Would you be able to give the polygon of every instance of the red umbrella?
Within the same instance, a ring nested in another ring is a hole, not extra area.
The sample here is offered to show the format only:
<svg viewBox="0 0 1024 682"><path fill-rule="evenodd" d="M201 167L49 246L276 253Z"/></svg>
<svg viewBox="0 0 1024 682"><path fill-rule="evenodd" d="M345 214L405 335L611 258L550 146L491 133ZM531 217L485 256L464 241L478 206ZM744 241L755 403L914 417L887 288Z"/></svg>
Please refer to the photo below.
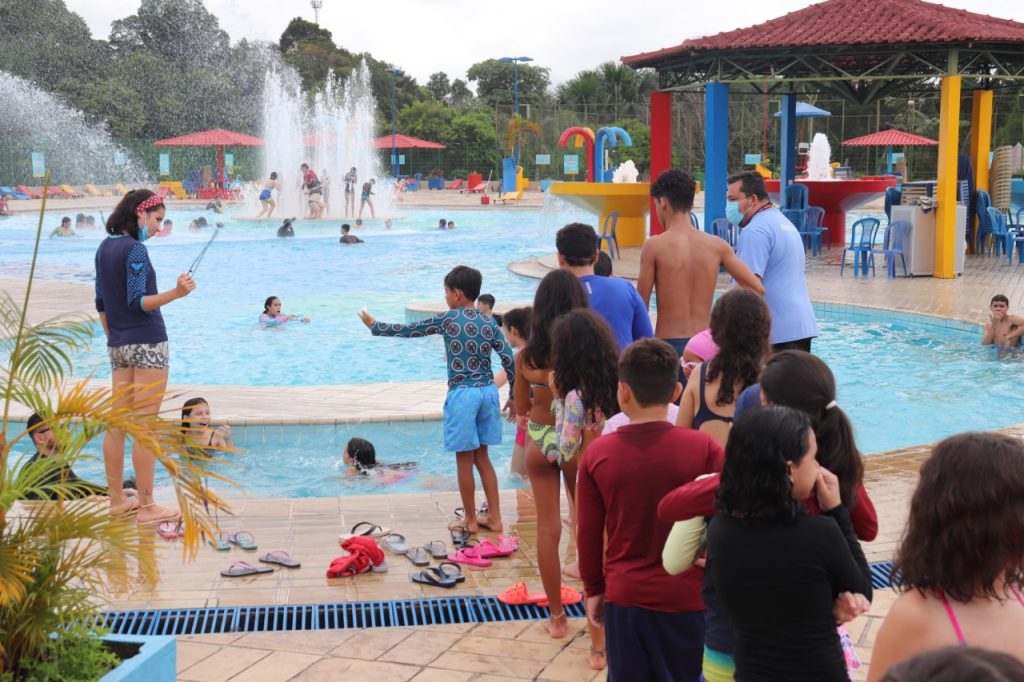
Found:
<svg viewBox="0 0 1024 682"><path fill-rule="evenodd" d="M389 134L379 137L375 139L375 147L378 149L389 149L393 146L397 149L445 149L446 145L413 137L407 135L399 134L394 135L394 145L392 145L392 140L393 136Z"/></svg>
<svg viewBox="0 0 1024 682"><path fill-rule="evenodd" d="M210 130L188 134L155 142L154 146L179 147L191 146L196 147L217 147L217 180L218 186L222 186L224 179L224 146L263 146L264 142L262 139L242 133L217 128Z"/></svg>

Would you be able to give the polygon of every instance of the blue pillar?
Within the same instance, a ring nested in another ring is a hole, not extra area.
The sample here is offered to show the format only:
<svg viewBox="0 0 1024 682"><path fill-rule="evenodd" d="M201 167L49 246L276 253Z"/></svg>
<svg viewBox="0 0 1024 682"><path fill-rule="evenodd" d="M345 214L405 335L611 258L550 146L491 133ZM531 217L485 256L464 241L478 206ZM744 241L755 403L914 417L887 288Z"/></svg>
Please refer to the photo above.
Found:
<svg viewBox="0 0 1024 682"><path fill-rule="evenodd" d="M705 157L705 210L703 226L706 232L712 232L713 220L725 217L728 169L728 84L713 82L706 85L705 98L706 108Z"/></svg>
<svg viewBox="0 0 1024 682"><path fill-rule="evenodd" d="M888 145L886 149L886 157L887 161L886 166L886 174L893 174L893 149L892 145Z"/></svg>
<svg viewBox="0 0 1024 682"><path fill-rule="evenodd" d="M785 197L785 188L795 180L797 142L796 137L796 94L787 94L782 96L781 107L780 173L780 201Z"/></svg>

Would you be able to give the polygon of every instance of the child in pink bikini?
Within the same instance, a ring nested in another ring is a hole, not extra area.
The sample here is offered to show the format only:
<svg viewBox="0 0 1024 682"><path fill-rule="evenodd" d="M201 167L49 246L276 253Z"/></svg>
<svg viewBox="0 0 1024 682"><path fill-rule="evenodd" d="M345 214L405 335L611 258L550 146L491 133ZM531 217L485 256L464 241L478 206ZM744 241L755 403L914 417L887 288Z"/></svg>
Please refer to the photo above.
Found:
<svg viewBox="0 0 1024 682"><path fill-rule="evenodd" d="M501 318L501 325L507 341L515 351L519 351L525 346L531 330L532 307L527 306L510 310ZM512 474L525 481L527 477L526 464L525 460L527 431L525 427L518 424L511 456L510 469ZM495 380L499 388L508 383L503 369L498 375Z"/></svg>

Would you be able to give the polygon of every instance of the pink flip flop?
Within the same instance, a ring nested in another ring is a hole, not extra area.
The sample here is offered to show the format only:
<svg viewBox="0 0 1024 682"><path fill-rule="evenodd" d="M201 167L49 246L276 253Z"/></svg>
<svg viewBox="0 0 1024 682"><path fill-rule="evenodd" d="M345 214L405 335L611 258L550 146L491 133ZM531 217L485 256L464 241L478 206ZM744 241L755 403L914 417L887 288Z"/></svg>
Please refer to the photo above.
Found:
<svg viewBox="0 0 1024 682"><path fill-rule="evenodd" d="M503 535L500 535L496 544L491 538L484 538L473 548L477 555L483 558L502 557L509 556L514 552L518 550L518 542L516 538Z"/></svg>
<svg viewBox="0 0 1024 682"><path fill-rule="evenodd" d="M176 521L164 521L159 523L156 527L156 532L163 538L169 540L173 540L183 536L184 534L181 522L180 520Z"/></svg>
<svg viewBox="0 0 1024 682"><path fill-rule="evenodd" d="M456 563L460 563L475 567L483 568L492 566L493 562L477 553L476 547L466 547L448 555L448 560Z"/></svg>

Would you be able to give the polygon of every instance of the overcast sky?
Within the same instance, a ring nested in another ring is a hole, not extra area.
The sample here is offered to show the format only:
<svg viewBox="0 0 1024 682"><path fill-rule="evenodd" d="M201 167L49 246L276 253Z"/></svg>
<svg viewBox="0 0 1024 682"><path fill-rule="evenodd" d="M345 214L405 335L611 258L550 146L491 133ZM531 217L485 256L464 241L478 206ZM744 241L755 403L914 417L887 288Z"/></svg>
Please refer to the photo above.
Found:
<svg viewBox="0 0 1024 682"><path fill-rule="evenodd" d="M621 56L676 45L685 39L753 25L812 4L807 0L650 0L628 2L621 0L523 0L502 3L467 0L323 0L319 23L332 32L336 44L354 52L365 52L400 67L423 84L431 73L444 70L450 78L465 77L465 70L472 64L492 57L526 55L550 69L553 83L562 82L581 70ZM204 0L234 42L241 39L277 41L289 21L297 14L312 22L314 13L308 0ZM108 38L111 21L133 13L138 5L131 0L65 0L68 8L84 17L96 38ZM1024 3L1020 0L943 0L945 5L1024 22Z"/></svg>

